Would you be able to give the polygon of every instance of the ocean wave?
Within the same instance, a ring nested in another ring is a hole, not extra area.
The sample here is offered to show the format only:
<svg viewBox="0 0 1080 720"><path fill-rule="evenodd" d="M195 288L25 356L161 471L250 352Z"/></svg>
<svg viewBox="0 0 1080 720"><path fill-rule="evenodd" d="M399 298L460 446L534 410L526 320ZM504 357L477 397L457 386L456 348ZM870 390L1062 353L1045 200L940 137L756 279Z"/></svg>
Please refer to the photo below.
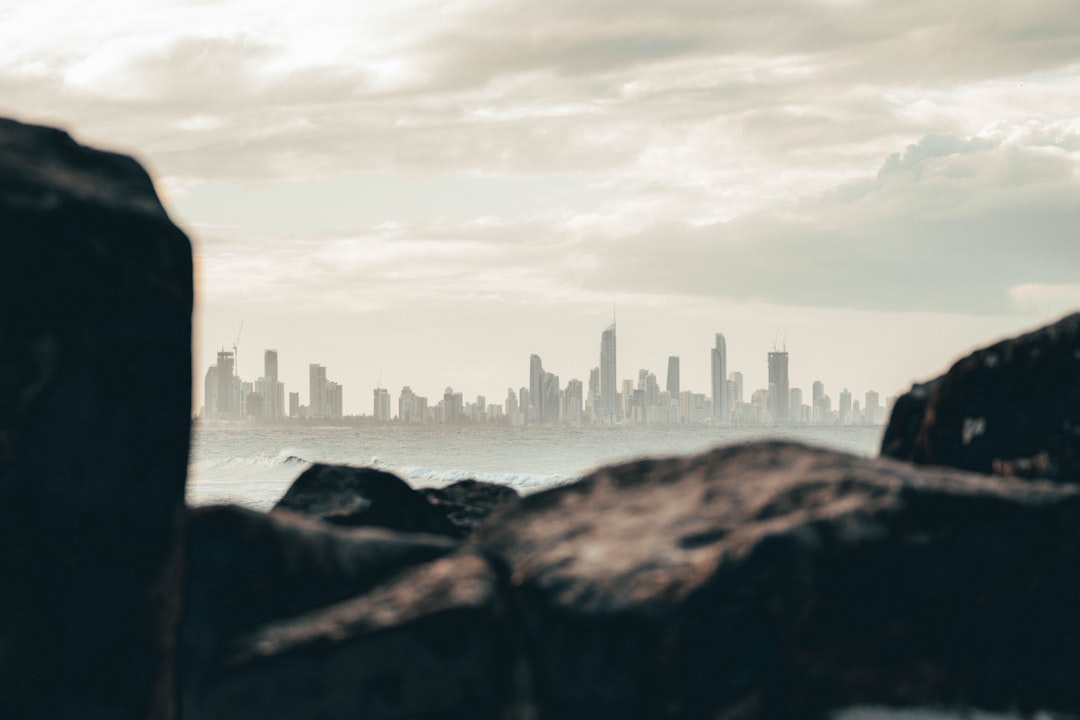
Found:
<svg viewBox="0 0 1080 720"><path fill-rule="evenodd" d="M471 479L509 486L523 492L535 491L572 482L578 477L558 474L540 474L480 471L461 469L438 470L431 468L408 466L396 468L381 465L380 468L396 473L415 487L442 487L462 480Z"/></svg>
<svg viewBox="0 0 1080 720"><path fill-rule="evenodd" d="M286 448L275 454L260 454L248 457L194 458L189 466L189 478L194 484L213 483L271 483L277 485L295 479L310 462L294 449ZM467 469L439 469L422 466L398 466L382 461L378 456L372 456L366 461L338 461L338 463L360 467L370 467L396 474L415 487L443 487L462 480L471 479L509 486L525 494L574 481L577 476L554 473L549 474L483 471Z"/></svg>

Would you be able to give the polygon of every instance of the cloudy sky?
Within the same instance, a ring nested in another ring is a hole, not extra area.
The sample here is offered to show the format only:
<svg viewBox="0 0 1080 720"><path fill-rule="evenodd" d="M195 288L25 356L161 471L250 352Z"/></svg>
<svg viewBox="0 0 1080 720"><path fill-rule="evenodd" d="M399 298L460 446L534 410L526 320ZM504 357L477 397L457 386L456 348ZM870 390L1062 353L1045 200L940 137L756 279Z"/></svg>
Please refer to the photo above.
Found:
<svg viewBox="0 0 1080 720"><path fill-rule="evenodd" d="M201 377L219 346L232 346L241 324L240 369L246 380L261 374L262 349L279 348L283 380L307 402L307 363L320 362L345 388L345 412L369 414L375 384L439 397L445 386L501 403L508 387L526 385L530 352L565 380L586 378L598 359L600 334L617 305L620 377L648 367L663 381L667 355L682 356L683 387L707 392L708 354L714 332L727 335L730 368L745 372L747 392L766 383L766 352L785 337L795 387L821 379L834 399L842 387L888 395L935 373L973 346L1041 324L1080 307L1080 15L1073 0L804 0L543 0L308 0L0 1L0 114L66 127L79 141L129 152L148 165L173 217L193 237L198 269L196 372Z"/></svg>

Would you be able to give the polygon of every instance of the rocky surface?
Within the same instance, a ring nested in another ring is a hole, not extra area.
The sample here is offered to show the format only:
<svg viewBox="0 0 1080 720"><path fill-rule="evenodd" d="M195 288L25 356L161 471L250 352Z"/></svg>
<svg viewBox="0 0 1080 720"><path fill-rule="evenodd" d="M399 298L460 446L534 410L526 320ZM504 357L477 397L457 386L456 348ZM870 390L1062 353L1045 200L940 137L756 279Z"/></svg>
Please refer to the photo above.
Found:
<svg viewBox="0 0 1080 720"><path fill-rule="evenodd" d="M165 214L147 175L133 159L82 147L63 132L0 119L0 549L0 718L174 718L176 703L175 650L182 595L184 502L190 419L192 264L190 243Z"/></svg>
<svg viewBox="0 0 1080 720"><path fill-rule="evenodd" d="M286 618L360 594L414 566L432 561L457 549L457 544L448 538L425 535L406 535L378 529L338 529L285 511L270 515L234 506L212 506L191 510L190 524L188 598L182 636L185 717L200 717L194 708L198 706L206 684L220 671L222 647L244 632L265 623Z"/></svg>
<svg viewBox="0 0 1080 720"><path fill-rule="evenodd" d="M518 685L520 674L515 630L508 620L502 581L488 561L474 553L462 553L419 567L360 596L296 617L267 624L237 639L230 645L224 668L204 697L198 718L288 718L445 719L496 720L506 717L523 691Z"/></svg>
<svg viewBox="0 0 1080 720"><path fill-rule="evenodd" d="M1080 602L1080 495L1070 487L923 469L884 460L873 461L787 443L773 442L719 449L697 457L642 461L600 470L576 484L529 496L477 530L480 546L506 559L532 662L536 704L541 718L818 718L852 704L951 705L996 708L1080 710L1080 625L1073 619Z"/></svg>
<svg viewBox="0 0 1080 720"><path fill-rule="evenodd" d="M342 465L314 464L296 479L279 502L274 506L273 511L285 510L316 518L327 523L343 526L375 526L406 532L434 533L458 537L463 533L447 518L446 514L435 507L421 494L395 475L371 468Z"/></svg>
<svg viewBox="0 0 1080 720"><path fill-rule="evenodd" d="M418 491L432 504L442 512L455 525L462 536L467 537L490 515L497 510L504 509L518 501L521 497L516 490L508 486L479 481L472 479L466 479L441 488L426 488Z"/></svg>
<svg viewBox="0 0 1080 720"><path fill-rule="evenodd" d="M882 454L922 465L945 465L981 473L1051 479L1071 483L1080 482L1080 314L1075 314L1034 332L1001 342L975 352L954 364L950 371L927 387L917 387L899 400L883 439Z"/></svg>

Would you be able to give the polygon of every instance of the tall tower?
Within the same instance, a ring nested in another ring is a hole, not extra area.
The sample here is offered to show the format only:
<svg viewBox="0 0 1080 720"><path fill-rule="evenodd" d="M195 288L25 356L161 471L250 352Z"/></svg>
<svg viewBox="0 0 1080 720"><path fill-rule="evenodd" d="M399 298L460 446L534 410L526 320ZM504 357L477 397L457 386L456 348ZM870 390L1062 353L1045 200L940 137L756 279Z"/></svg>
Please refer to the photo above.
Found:
<svg viewBox="0 0 1080 720"><path fill-rule="evenodd" d="M541 359L537 354L531 354L530 360L529 406L526 411L529 422L540 422L544 420L544 372Z"/></svg>
<svg viewBox="0 0 1080 720"><path fill-rule="evenodd" d="M678 356L669 356L666 383L666 389L672 398L677 399L680 392L680 360Z"/></svg>
<svg viewBox="0 0 1080 720"><path fill-rule="evenodd" d="M727 391L726 342L724 335L716 332L715 339L715 345L710 352L711 362L711 381L714 419L724 422L730 421L730 402Z"/></svg>
<svg viewBox="0 0 1080 720"><path fill-rule="evenodd" d="M276 349L266 349L264 353L264 377L267 381L264 385L269 393L264 399L264 416L271 418L277 418L283 416L283 387L279 387L278 374L278 353Z"/></svg>
<svg viewBox="0 0 1080 720"><path fill-rule="evenodd" d="M788 422L790 416L789 397L788 361L789 357L787 351L774 351L768 353L768 372L770 392L769 399L769 411L774 422L780 425Z"/></svg>
<svg viewBox="0 0 1080 720"><path fill-rule="evenodd" d="M616 326L614 322L602 332L600 359L600 417L614 419L618 416L618 404L616 370Z"/></svg>
<svg viewBox="0 0 1080 720"><path fill-rule="evenodd" d="M240 411L236 389L237 381L234 370L234 352L221 350L217 354L217 368L216 379L218 384L217 409L220 416L231 418L239 415Z"/></svg>
<svg viewBox="0 0 1080 720"><path fill-rule="evenodd" d="M313 418L328 417L326 368L318 364L309 364L309 416Z"/></svg>

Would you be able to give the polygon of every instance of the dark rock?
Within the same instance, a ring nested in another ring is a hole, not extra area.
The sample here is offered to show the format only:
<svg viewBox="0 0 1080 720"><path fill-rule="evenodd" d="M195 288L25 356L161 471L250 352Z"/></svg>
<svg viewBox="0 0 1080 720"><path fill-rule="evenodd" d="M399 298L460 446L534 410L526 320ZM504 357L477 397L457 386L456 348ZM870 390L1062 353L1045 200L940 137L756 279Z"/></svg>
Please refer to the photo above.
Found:
<svg viewBox="0 0 1080 720"><path fill-rule="evenodd" d="M192 265L190 241L169 220L145 171L133 159L82 147L63 132L0 119L0 549L0 717L172 718L177 707L175 648L182 601L184 504L190 424Z"/></svg>
<svg viewBox="0 0 1080 720"><path fill-rule="evenodd" d="M1080 602L1080 495L1071 487L918 468L886 460L868 460L788 443L774 442L724 448L697 457L641 461L600 470L576 484L529 496L477 530L478 545L506 558L533 665L535 696L540 718L822 718L832 710L859 704L965 706L999 709L1080 711L1080 624L1075 621Z"/></svg>
<svg viewBox="0 0 1080 720"><path fill-rule="evenodd" d="M467 536L492 513L515 503L521 498L517 491L508 486L471 479L466 479L442 488L427 488L419 491L455 525L463 535Z"/></svg>
<svg viewBox="0 0 1080 720"><path fill-rule="evenodd" d="M515 685L519 673L513 632L508 625L501 578L483 557L465 552L419 567L361 596L295 618L267 624L234 641L222 673L208 694L203 718L276 720L313 718L418 719L467 718L471 720L505 719L521 691Z"/></svg>
<svg viewBox="0 0 1080 720"><path fill-rule="evenodd" d="M944 465L986 474L1002 474L1080 483L1080 314L1074 314L1046 328L984 348L955 363L948 373L927 388L918 386L899 400L883 439L882 454L923 465Z"/></svg>
<svg viewBox="0 0 1080 720"><path fill-rule="evenodd" d="M234 506L214 506L192 509L190 519L190 564L189 594L183 626L184 717L202 717L203 690L219 670L222 646L240 634L272 620L285 618L365 592L380 583L416 565L432 561L455 550L458 545L449 538L426 535L407 535L374 528L339 529L285 511L270 515Z"/></svg>
<svg viewBox="0 0 1080 720"><path fill-rule="evenodd" d="M930 399L941 377L927 382L912 385L912 389L897 399L890 416L889 422L883 437L881 454L886 457L901 459L910 458L914 447L914 441L925 418Z"/></svg>
<svg viewBox="0 0 1080 720"><path fill-rule="evenodd" d="M423 496L395 475L370 468L341 465L314 464L297 478L272 510L287 510L316 518L324 522L344 526L377 526L405 532L425 532L460 537L462 533L446 516Z"/></svg>

